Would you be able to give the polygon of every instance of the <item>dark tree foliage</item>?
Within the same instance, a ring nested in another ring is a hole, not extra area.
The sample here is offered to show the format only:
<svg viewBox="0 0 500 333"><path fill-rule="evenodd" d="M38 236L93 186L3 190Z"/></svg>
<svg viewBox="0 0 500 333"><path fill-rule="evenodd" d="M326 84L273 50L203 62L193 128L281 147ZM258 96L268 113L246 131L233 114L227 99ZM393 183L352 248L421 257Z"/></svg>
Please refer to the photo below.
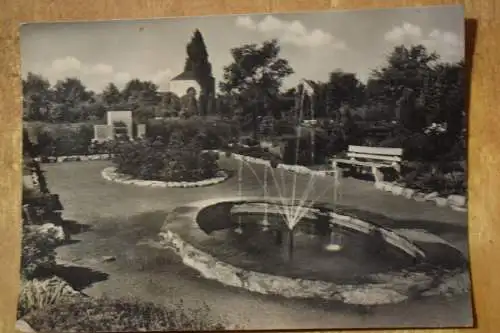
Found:
<svg viewBox="0 0 500 333"><path fill-rule="evenodd" d="M223 80L219 85L222 92L226 95L237 95L238 102L242 106L243 116L250 115L253 133L256 137L258 128L258 117L266 115L270 112L269 105L279 97L279 90L282 84L284 78L293 73L293 69L290 66L287 60L280 57L280 47L277 40L273 39L265 42L260 45L254 44L247 44L240 47L234 48L231 51L233 62L224 68Z"/></svg>
<svg viewBox="0 0 500 333"><path fill-rule="evenodd" d="M191 39L186 48L187 56L184 68L184 72L192 72L195 76L201 88L200 97L200 114L205 115L214 107L215 99L215 89L211 63L209 61L209 57L206 45L203 37L200 31L196 29Z"/></svg>

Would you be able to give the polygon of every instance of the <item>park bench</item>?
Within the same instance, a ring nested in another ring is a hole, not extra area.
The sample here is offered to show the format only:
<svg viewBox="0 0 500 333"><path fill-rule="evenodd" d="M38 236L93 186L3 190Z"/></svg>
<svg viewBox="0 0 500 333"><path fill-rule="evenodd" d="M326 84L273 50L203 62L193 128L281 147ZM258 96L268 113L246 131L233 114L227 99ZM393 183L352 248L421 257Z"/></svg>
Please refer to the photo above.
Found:
<svg viewBox="0 0 500 333"><path fill-rule="evenodd" d="M356 166L358 168L367 168L371 170L376 182L383 181L384 179L384 174L382 170L387 169L394 169L399 176L401 168L403 150L399 148L371 147L363 146L355 146L349 145L347 153L347 158L332 158L332 164L333 170L337 170L340 164L348 164L352 167Z"/></svg>

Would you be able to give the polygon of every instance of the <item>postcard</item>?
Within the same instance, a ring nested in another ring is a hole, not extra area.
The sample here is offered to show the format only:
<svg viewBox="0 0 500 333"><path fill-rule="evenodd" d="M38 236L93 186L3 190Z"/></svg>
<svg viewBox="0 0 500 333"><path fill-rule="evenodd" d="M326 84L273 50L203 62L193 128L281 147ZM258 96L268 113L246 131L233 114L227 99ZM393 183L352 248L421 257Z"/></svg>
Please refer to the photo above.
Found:
<svg viewBox="0 0 500 333"><path fill-rule="evenodd" d="M27 332L168 331L470 327L474 324L468 251L466 70L464 56L464 12L462 6L435 6L369 10L277 13L126 20L30 23L20 26L22 69L23 146L22 249L17 327Z"/></svg>

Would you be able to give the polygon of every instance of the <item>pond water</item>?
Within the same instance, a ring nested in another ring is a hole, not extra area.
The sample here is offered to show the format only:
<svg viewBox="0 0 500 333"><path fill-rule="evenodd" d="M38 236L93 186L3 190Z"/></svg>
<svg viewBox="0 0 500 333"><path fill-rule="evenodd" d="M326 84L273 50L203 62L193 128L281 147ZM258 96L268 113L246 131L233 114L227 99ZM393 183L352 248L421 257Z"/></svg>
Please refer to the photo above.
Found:
<svg viewBox="0 0 500 333"><path fill-rule="evenodd" d="M387 272L413 266L416 259L398 248L386 242L380 233L365 233L333 223L328 212L302 211L300 221L294 226L292 239L287 222L288 217L281 204L269 204L265 202L254 202L250 203L223 203L204 208L197 220L199 225L210 237L210 252L222 261L246 269L271 274L313 280L362 282L363 276L374 273Z"/></svg>

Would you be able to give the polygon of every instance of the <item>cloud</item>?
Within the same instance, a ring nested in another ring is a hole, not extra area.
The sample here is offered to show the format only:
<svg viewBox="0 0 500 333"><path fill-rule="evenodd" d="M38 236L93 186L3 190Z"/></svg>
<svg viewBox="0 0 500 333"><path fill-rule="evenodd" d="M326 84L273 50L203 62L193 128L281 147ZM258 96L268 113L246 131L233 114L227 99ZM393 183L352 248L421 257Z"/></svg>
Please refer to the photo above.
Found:
<svg viewBox="0 0 500 333"><path fill-rule="evenodd" d="M116 85L120 86L123 85L132 79L132 77L129 73L125 72L116 72L113 77L113 81Z"/></svg>
<svg viewBox="0 0 500 333"><path fill-rule="evenodd" d="M90 73L99 75L103 75L110 74L114 72L113 68L111 65L103 64L98 64L91 67L90 68Z"/></svg>
<svg viewBox="0 0 500 333"><path fill-rule="evenodd" d="M421 27L407 22L406 22L399 26L394 27L384 35L384 40L392 44L397 44L412 45L421 44L427 47L431 51L438 53L444 61L457 61L462 59L464 55L464 39L454 32L444 31L437 29L433 29L429 34L424 34Z"/></svg>
<svg viewBox="0 0 500 333"><path fill-rule="evenodd" d="M400 43L398 42L402 42L407 38L422 38L422 31L420 27L407 22L405 22L400 26L396 26L386 33L385 32L384 38L386 41Z"/></svg>
<svg viewBox="0 0 500 333"><path fill-rule="evenodd" d="M127 82L134 78L138 78L142 80L149 80L156 84L162 89L168 87L168 83L171 77L172 72L169 68L159 70L155 72L141 74L124 71L116 71L112 65L104 63L86 64L75 57L71 56L66 56L54 60L39 72L53 82L70 77L77 77L92 90L99 91L103 89L109 82L115 83L119 88L123 88Z"/></svg>
<svg viewBox="0 0 500 333"><path fill-rule="evenodd" d="M69 56L66 57L54 60L51 65L51 70L62 73L75 70L80 70L82 66L81 62L77 59L73 57Z"/></svg>
<svg viewBox="0 0 500 333"><path fill-rule="evenodd" d="M236 18L236 26L249 30L257 31L270 36L277 38L283 43L291 44L300 47L311 47L330 46L339 49L345 49L346 45L344 42L339 40L329 33L319 29L308 30L303 24L303 23L297 20L291 21L281 20L272 15L268 15L260 21L256 21L249 16L240 16Z"/></svg>
<svg viewBox="0 0 500 333"><path fill-rule="evenodd" d="M159 85L167 81L171 81L170 80L172 77L172 71L169 69L163 69L165 70L160 70L152 75L150 75L147 79L153 82L154 83Z"/></svg>

